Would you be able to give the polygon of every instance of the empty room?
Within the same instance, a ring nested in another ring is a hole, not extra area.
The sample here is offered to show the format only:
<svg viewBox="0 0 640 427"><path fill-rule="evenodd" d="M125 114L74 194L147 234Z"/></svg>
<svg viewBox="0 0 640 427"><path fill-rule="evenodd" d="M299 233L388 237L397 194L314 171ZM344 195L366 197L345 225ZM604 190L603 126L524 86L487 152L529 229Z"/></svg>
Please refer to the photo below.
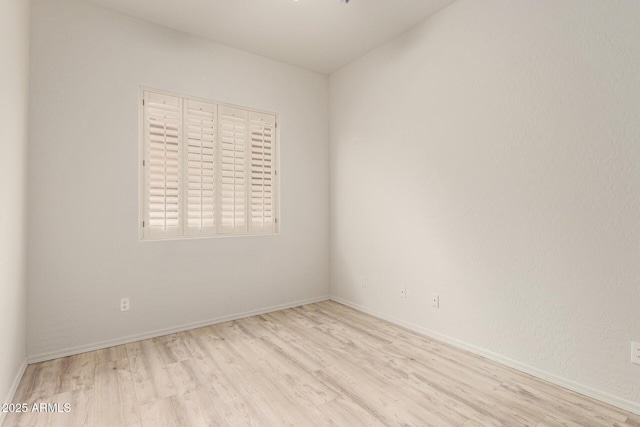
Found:
<svg viewBox="0 0 640 427"><path fill-rule="evenodd" d="M0 426L640 426L640 3L636 0L1 0L0 7L0 121L0 405Z"/></svg>

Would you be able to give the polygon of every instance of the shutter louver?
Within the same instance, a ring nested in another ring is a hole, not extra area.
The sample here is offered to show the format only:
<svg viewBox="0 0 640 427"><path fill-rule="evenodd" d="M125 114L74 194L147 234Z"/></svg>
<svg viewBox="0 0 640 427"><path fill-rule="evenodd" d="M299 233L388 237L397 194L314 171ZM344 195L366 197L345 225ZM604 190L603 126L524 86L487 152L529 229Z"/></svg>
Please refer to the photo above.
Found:
<svg viewBox="0 0 640 427"><path fill-rule="evenodd" d="M247 163L246 159L247 133L246 129L247 111L227 106L219 106L218 116L220 169L219 176L219 196L220 204L219 233L243 233L247 231L246 204L247 184L246 179Z"/></svg>
<svg viewBox="0 0 640 427"><path fill-rule="evenodd" d="M207 236L215 234L215 208L216 146L216 105L192 100L186 100L185 111L186 156L187 162L186 190L187 204L186 212L187 222L187 236Z"/></svg>
<svg viewBox="0 0 640 427"><path fill-rule="evenodd" d="M270 232L275 232L275 135L275 116L263 113L249 112L250 149L250 197L249 201L250 207L250 231L255 233Z"/></svg>
<svg viewBox="0 0 640 427"><path fill-rule="evenodd" d="M182 221L180 188L181 184L181 151L182 103L181 98L162 95L145 91L144 124L146 171L146 194L145 201L147 226L145 228L145 236L152 238L181 236Z"/></svg>

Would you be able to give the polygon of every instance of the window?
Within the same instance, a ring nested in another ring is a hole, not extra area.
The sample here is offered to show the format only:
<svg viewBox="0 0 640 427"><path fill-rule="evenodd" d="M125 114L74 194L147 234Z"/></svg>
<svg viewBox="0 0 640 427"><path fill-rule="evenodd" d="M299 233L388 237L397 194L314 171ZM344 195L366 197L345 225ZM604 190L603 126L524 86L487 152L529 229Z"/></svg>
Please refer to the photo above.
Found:
<svg viewBox="0 0 640 427"><path fill-rule="evenodd" d="M186 238L228 235L271 234L278 232L277 215L276 114L157 91L143 90L142 137L143 157L142 168L143 202L142 239Z"/></svg>

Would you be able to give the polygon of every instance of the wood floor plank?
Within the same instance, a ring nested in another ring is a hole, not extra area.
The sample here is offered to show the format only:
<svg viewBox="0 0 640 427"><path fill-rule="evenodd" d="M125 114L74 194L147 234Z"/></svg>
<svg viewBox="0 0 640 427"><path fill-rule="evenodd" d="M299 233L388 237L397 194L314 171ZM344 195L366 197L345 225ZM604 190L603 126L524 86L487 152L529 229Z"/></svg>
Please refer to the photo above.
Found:
<svg viewBox="0 0 640 427"><path fill-rule="evenodd" d="M126 345L119 345L95 351L95 356L96 360L96 364L115 361L128 358L127 357Z"/></svg>
<svg viewBox="0 0 640 427"><path fill-rule="evenodd" d="M27 426L31 427L206 426L421 426L536 426L540 427L579 426L640 427L640 416L581 395L331 301L325 301L275 312L31 365L27 367L15 395L15 402L71 404L71 412L34 412L8 414L2 427Z"/></svg>
<svg viewBox="0 0 640 427"><path fill-rule="evenodd" d="M378 419L373 416L366 410L352 400L342 397L338 397L319 406L319 408L325 415L329 421L328 425L334 426L371 427L384 427L385 425Z"/></svg>
<svg viewBox="0 0 640 427"><path fill-rule="evenodd" d="M141 405L169 397L174 394L173 384L167 373L156 346L152 339L143 341L127 344L126 348L128 357L128 361L134 381L134 388L137 399Z"/></svg>
<svg viewBox="0 0 640 427"><path fill-rule="evenodd" d="M165 336L159 337L152 340L155 346L155 348L161 359L164 365L170 364L185 360L193 357L190 351L184 342L183 335L179 334L173 334Z"/></svg>
<svg viewBox="0 0 640 427"><path fill-rule="evenodd" d="M51 425L60 426L96 426L96 418L95 391L93 387L81 387L58 395L54 398L56 402L62 405L66 403L70 403L70 412L63 414L52 414L52 420Z"/></svg>
<svg viewBox="0 0 640 427"><path fill-rule="evenodd" d="M272 352L288 359L294 364L307 372L312 372L327 366L331 363L329 360L319 348L311 346L309 342L302 342L298 340L294 340L284 341L275 336L271 337L266 336L260 338L264 346Z"/></svg>
<svg viewBox="0 0 640 427"><path fill-rule="evenodd" d="M169 427L181 427L180 421L178 418L178 414L174 406L171 398L162 398L143 405L139 407L143 427L156 427L160 426ZM110 424L113 425L124 425L122 424Z"/></svg>
<svg viewBox="0 0 640 427"><path fill-rule="evenodd" d="M56 392L61 393L76 390L83 390L92 389L95 382L95 373L97 358L97 352L87 352L62 359L62 370L60 374L60 380Z"/></svg>
<svg viewBox="0 0 640 427"><path fill-rule="evenodd" d="M55 360L47 361L42 363L39 368L34 374L34 378L32 384L33 387L30 392L29 396L33 402L43 402L48 398L55 395L60 386L62 369L64 359L57 359Z"/></svg>
<svg viewBox="0 0 640 427"><path fill-rule="evenodd" d="M176 396L172 397L172 402L178 413L178 420L184 425L206 425L210 426L223 425L230 420L235 420L235 414L224 401L202 369L203 362L195 359L188 359L168 366L167 371L175 386ZM227 425L241 425L237 423Z"/></svg>
<svg viewBox="0 0 640 427"><path fill-rule="evenodd" d="M417 417L405 409L411 405L417 405L417 402L404 402L403 397L398 394L396 389L390 392L392 388L377 379L368 378L364 382L360 373L351 371L348 367L340 366L333 366L313 373L320 379L330 385L343 396L364 409L379 422L387 426L430 426L447 425L441 418L431 415Z"/></svg>
<svg viewBox="0 0 640 427"><path fill-rule="evenodd" d="M122 425L135 426L140 426L140 409L134 388L134 383L129 364L128 359L120 359L110 362L101 363L96 366L95 396L96 420L96 426L118 426Z"/></svg>
<svg viewBox="0 0 640 427"><path fill-rule="evenodd" d="M350 358L351 352L344 349L335 349L336 354L343 354L339 358L347 371L353 374L362 381L376 381L382 389L394 389L394 395L400 399L400 406L407 406L407 411L413 412L418 419L432 419L448 425L459 425L467 419L468 415L456 410L455 406L442 404L447 396L431 388L426 388L424 382L419 383L419 387L407 386L416 384L415 378L412 379L408 369L398 368L391 368L390 364L380 360L362 355ZM421 405L416 405L415 402L421 402Z"/></svg>
<svg viewBox="0 0 640 427"><path fill-rule="evenodd" d="M608 426L612 427L619 423L626 421L627 417L623 415L619 414L615 411L609 412L609 416L598 412L594 407L588 404L590 399L586 397L577 395L573 396L574 392L566 391L560 394L552 393L545 395L541 394L540 390L523 383L517 384L509 384L505 383L500 387L518 396L518 400L547 409L551 414L551 418L554 418L554 414L558 414L557 418L568 421L576 422L578 424L594 426Z"/></svg>
<svg viewBox="0 0 640 427"><path fill-rule="evenodd" d="M640 415L632 414L628 414L628 417L626 421L626 424L633 427L640 427Z"/></svg>

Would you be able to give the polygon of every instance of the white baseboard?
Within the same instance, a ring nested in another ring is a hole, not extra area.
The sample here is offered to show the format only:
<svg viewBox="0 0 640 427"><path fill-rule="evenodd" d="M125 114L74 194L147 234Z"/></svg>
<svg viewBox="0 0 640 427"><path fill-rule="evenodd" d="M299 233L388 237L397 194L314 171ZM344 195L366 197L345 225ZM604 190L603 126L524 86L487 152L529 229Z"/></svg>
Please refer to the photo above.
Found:
<svg viewBox="0 0 640 427"><path fill-rule="evenodd" d="M115 339L75 347L61 350L33 355L28 356L27 360L29 364L65 357L91 351L98 350L115 346L171 334L225 322L267 313L322 301L328 300L331 298L328 295L319 297L296 301L235 314L220 317L198 322L186 324L174 327L151 331Z"/></svg>
<svg viewBox="0 0 640 427"><path fill-rule="evenodd" d="M5 400L0 403L19 403L17 402L13 402L14 397L20 382L23 376L27 366L27 359L25 358L14 378L14 380ZM7 414L7 413L0 411L0 426L2 425Z"/></svg>
<svg viewBox="0 0 640 427"><path fill-rule="evenodd" d="M442 334L412 323L403 321L375 311L368 308L336 296L331 296L331 300L345 305L373 316L393 323L415 332L462 349L538 378L622 409L640 415L640 403L624 399L565 378L525 364L488 350Z"/></svg>

